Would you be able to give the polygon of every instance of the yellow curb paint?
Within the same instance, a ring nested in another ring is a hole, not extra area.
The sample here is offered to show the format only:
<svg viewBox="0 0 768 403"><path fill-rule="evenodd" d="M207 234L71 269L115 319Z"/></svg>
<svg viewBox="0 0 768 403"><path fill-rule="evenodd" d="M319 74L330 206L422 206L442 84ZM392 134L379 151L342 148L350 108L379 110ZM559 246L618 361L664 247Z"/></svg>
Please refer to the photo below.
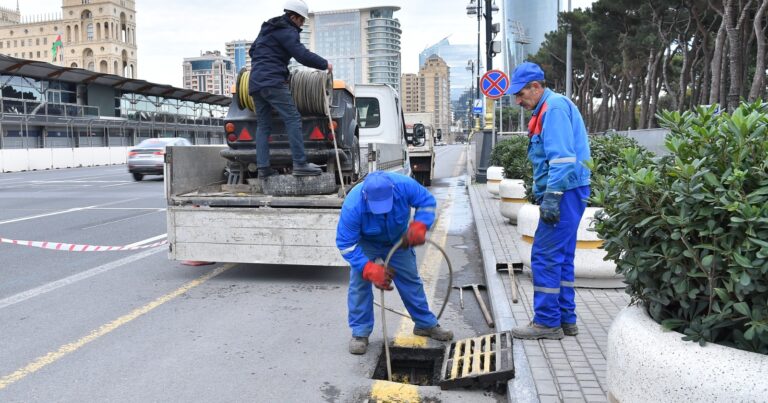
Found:
<svg viewBox="0 0 768 403"><path fill-rule="evenodd" d="M600 249L604 243L601 239L596 241L577 241L576 248L579 249ZM522 235L522 240L527 243L532 244L534 239L532 236Z"/></svg>
<svg viewBox="0 0 768 403"><path fill-rule="evenodd" d="M63 345L57 350L49 353L34 360L34 361L10 374L0 378L0 390L1 390L18 381L57 361L67 355L111 332L167 302L185 293L235 266L235 264L226 264L186 284L180 288L172 292L162 296L142 307L138 308L123 316L109 323L104 325L93 331L86 336L74 342Z"/></svg>
<svg viewBox="0 0 768 403"><path fill-rule="evenodd" d="M527 203L527 200L525 199L513 198L507 198L501 197L501 201L503 202L518 203L523 204Z"/></svg>
<svg viewBox="0 0 768 403"><path fill-rule="evenodd" d="M385 381L375 381L372 386L371 393L372 400L377 401L382 401L394 403L416 403L421 401L418 390L418 386Z"/></svg>

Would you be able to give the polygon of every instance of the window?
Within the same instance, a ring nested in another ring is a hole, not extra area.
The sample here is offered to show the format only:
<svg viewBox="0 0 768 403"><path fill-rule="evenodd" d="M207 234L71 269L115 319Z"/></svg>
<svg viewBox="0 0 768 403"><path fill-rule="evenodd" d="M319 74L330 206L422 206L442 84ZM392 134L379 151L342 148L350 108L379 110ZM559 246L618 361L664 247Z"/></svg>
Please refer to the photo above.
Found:
<svg viewBox="0 0 768 403"><path fill-rule="evenodd" d="M94 38L94 30L93 23L88 23L87 26L87 40L93 40Z"/></svg>
<svg viewBox="0 0 768 403"><path fill-rule="evenodd" d="M374 128L380 126L380 106L377 98L356 98L356 104L360 126L364 128Z"/></svg>

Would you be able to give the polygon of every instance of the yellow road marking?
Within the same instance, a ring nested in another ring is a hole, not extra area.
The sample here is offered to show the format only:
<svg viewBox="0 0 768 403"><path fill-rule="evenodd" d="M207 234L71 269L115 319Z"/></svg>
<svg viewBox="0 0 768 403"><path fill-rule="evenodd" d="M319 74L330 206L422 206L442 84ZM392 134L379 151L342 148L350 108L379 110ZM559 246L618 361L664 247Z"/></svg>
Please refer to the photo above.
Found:
<svg viewBox="0 0 768 403"><path fill-rule="evenodd" d="M378 380L373 383L371 393L371 399L395 403L413 403L420 402L420 397L418 391L418 386Z"/></svg>
<svg viewBox="0 0 768 403"><path fill-rule="evenodd" d="M51 364L86 345L111 332L167 302L202 284L212 278L226 271L235 266L235 264L226 264L188 283L176 290L160 297L146 305L136 309L125 315L107 324L103 325L86 336L74 342L63 345L57 350L49 353L36 359L24 367L17 370L10 374L0 378L0 390L30 375Z"/></svg>
<svg viewBox="0 0 768 403"><path fill-rule="evenodd" d="M600 249L604 243L601 239L596 241L577 241L576 246L577 249ZM522 240L527 243L532 244L535 238L527 235L522 235Z"/></svg>

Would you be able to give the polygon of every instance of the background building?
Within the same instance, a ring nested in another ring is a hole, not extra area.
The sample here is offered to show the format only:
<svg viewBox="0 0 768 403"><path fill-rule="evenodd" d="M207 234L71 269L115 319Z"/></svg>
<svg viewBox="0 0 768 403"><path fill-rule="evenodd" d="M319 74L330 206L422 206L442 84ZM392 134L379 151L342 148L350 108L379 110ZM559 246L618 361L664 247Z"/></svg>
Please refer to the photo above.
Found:
<svg viewBox="0 0 768 403"><path fill-rule="evenodd" d="M184 88L191 89L202 92L207 92L212 94L230 96L230 88L236 83L235 64L230 58L222 55L219 51L208 51L197 57L185 58L183 64L183 76Z"/></svg>
<svg viewBox="0 0 768 403"><path fill-rule="evenodd" d="M22 17L18 5L16 10L0 9L0 53L13 57L49 62L61 67L82 68L95 72L113 74L135 79L137 75L136 17L134 0L102 0L98 1L70 0L63 0L60 14L41 16ZM61 46L54 46L60 40Z"/></svg>
<svg viewBox="0 0 768 403"><path fill-rule="evenodd" d="M431 55L421 67L418 74L402 74L402 90L401 97L405 113L416 112L426 112L433 114L432 120L435 127L441 129L443 133L447 134L451 125L450 76L450 68L443 59L436 55Z"/></svg>
<svg viewBox="0 0 768 403"><path fill-rule="evenodd" d="M333 65L334 78L344 80L352 84L380 83L387 84L400 91L401 62L401 32L400 23L393 15L400 7L385 6L378 7L317 12L310 12L301 34L301 40L309 49L330 61Z"/></svg>
<svg viewBox="0 0 768 403"><path fill-rule="evenodd" d="M418 74L410 73L402 74L401 85L401 97L404 113L419 112L421 103L420 100L420 94L421 88L419 84L420 82Z"/></svg>
<svg viewBox="0 0 768 403"><path fill-rule="evenodd" d="M437 43L426 48L419 54L419 65L423 66L431 55L436 55L443 59L450 69L450 84L451 82L450 95L451 101L457 101L462 94L468 90L472 84L473 80L472 72L466 68L468 60L476 60L477 44L460 44L454 45L450 43L447 37Z"/></svg>
<svg viewBox="0 0 768 403"><path fill-rule="evenodd" d="M248 52L253 41L251 40L236 40L225 43L226 51L225 49L226 56L234 61L234 71L237 73L243 68L250 70L251 60L250 56Z"/></svg>
<svg viewBox="0 0 768 403"><path fill-rule="evenodd" d="M505 43L503 51L504 57L504 66L506 71L512 71L516 65L525 60L527 56L537 53L545 39L545 33L557 30L557 20L560 4L559 0L544 0L540 1L524 0L504 0L503 8L504 20L504 37Z"/></svg>

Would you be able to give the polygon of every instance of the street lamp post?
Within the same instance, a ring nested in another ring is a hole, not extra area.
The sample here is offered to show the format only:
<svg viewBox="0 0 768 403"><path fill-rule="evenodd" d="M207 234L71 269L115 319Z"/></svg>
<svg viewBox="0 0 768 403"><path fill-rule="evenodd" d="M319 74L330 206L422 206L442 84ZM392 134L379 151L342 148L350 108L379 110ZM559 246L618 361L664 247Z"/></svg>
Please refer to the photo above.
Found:
<svg viewBox="0 0 768 403"><path fill-rule="evenodd" d="M487 71L492 70L492 59L495 53L494 52L493 34L499 31L493 26L492 19L492 14L498 11L495 0L470 0L470 2L466 7L468 17L477 16L478 28L477 71L476 80L476 99L480 99L480 70L481 18L485 17L486 27L486 65ZM494 115L493 110L493 102L486 106L486 113L490 113L490 116L485 119L484 129L476 142L476 151L477 171L475 175L476 182L481 183L486 183L486 172L490 162L490 156L492 147L495 142L494 135L493 125L491 121ZM476 135L481 129L480 125L481 121L482 114L476 120L475 131ZM485 3L483 8L481 1Z"/></svg>

